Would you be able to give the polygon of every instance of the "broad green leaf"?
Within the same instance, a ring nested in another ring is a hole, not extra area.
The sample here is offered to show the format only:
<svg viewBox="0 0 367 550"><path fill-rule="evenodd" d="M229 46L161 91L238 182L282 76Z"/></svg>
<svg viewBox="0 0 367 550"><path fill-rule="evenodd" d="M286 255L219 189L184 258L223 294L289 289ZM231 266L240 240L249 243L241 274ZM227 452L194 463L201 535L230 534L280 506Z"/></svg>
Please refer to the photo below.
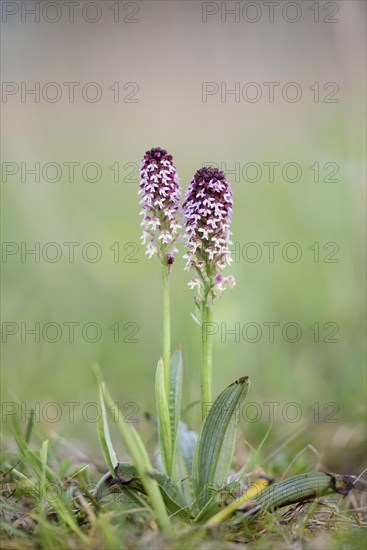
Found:
<svg viewBox="0 0 367 550"><path fill-rule="evenodd" d="M143 484L136 468L132 464L119 462L115 477L108 473L102 477L94 491L94 495L97 500L103 499L110 491L117 492L123 492L127 491L147 494L146 490ZM147 474L156 481L160 489L163 499L168 510L172 514L188 517L187 505L176 485L169 477L153 468L151 468Z"/></svg>
<svg viewBox="0 0 367 550"><path fill-rule="evenodd" d="M171 475L172 463L172 445L169 408L166 397L164 377L164 365L161 358L158 362L156 373L155 389L156 397L156 402L158 417L158 422L159 440L161 457L163 466L163 470L167 475Z"/></svg>
<svg viewBox="0 0 367 550"><path fill-rule="evenodd" d="M185 470L181 453L179 426L181 410L182 390L183 368L183 361L181 349L179 347L171 357L170 372L169 412L170 416L172 449L172 467L170 473L172 479L177 483L189 474ZM181 483L180 490L185 489Z"/></svg>
<svg viewBox="0 0 367 550"><path fill-rule="evenodd" d="M171 357L170 370L170 381L169 404L169 410L171 429L171 438L174 446L177 439L177 433L181 410L182 387L183 371L183 361L181 349L179 347Z"/></svg>
<svg viewBox="0 0 367 550"><path fill-rule="evenodd" d="M180 491L188 504L191 504L194 498L194 495L191 476L193 459L198 438L198 434L194 431L190 430L184 422L180 421L178 427L174 457L173 462L174 467L172 477L177 484Z"/></svg>
<svg viewBox="0 0 367 550"><path fill-rule="evenodd" d="M233 456L235 443L236 421L239 406L249 390L249 377L242 377L224 390L217 398L213 404L204 422L199 438L195 453L193 467L193 478L196 497L200 497L200 508L209 500L213 493L219 492L225 481Z"/></svg>
<svg viewBox="0 0 367 550"><path fill-rule="evenodd" d="M345 497L354 486L349 476L344 476L332 473L316 472L310 473L301 474L279 482L271 483L271 480L264 478L260 478L255 481L240 498L236 500L218 512L208 521L207 526L217 525L228 520L237 511L241 511L240 522L242 523L245 518L266 510L273 511L284 506L288 506L292 504L297 504L316 499L320 497L337 493L341 494ZM234 524L239 523L238 519L234 519Z"/></svg>
<svg viewBox="0 0 367 550"><path fill-rule="evenodd" d="M118 499L125 511L134 510L138 513L142 512L150 511L150 507L145 497L140 493L134 490L125 487L120 490L124 498ZM114 505L115 496L112 502Z"/></svg>
<svg viewBox="0 0 367 550"><path fill-rule="evenodd" d="M107 466L111 474L113 474L118 462L112 443L109 430L108 423L107 413L103 396L103 382L99 382L98 387L99 398L101 409L101 414L98 419L98 433L101 449Z"/></svg>
<svg viewBox="0 0 367 550"><path fill-rule="evenodd" d="M161 490L163 498L168 510L173 514L184 517L188 517L188 504L182 495L178 487L171 478L165 475L160 472L154 470L149 473L157 482Z"/></svg>
<svg viewBox="0 0 367 550"><path fill-rule="evenodd" d="M180 450L181 454L184 464L187 475L190 475L192 471L193 460L198 439L198 434L194 431L189 428L184 422L180 421L178 429L178 437Z"/></svg>
<svg viewBox="0 0 367 550"><path fill-rule="evenodd" d="M170 477L177 487L188 506L190 506L194 498L191 475L192 469L192 461L198 436L197 433L189 429L186 424L180 421L176 439L177 443L175 447L175 454L173 458L173 462L172 473ZM161 452L158 450L155 462L158 471L162 473L163 471ZM158 419L149 415L148 419L156 427L158 423Z"/></svg>
<svg viewBox="0 0 367 550"><path fill-rule="evenodd" d="M191 477L193 458L197 440L197 434L189 429L186 424L180 421L182 394L183 366L183 361L181 348L178 348L171 357L170 384L169 406L173 451L171 477L177 484L180 491L187 504L191 504L193 497L193 493Z"/></svg>
<svg viewBox="0 0 367 550"><path fill-rule="evenodd" d="M118 463L117 467L113 475L108 472L99 480L93 492L94 497L99 501L106 497L106 496L112 492L120 492L124 487L146 494L146 492L140 478L136 468L132 463Z"/></svg>
<svg viewBox="0 0 367 550"><path fill-rule="evenodd" d="M212 495L208 500L203 507L199 509L198 513L195 517L195 523L202 523L206 521L223 509L223 505L216 497L216 495Z"/></svg>

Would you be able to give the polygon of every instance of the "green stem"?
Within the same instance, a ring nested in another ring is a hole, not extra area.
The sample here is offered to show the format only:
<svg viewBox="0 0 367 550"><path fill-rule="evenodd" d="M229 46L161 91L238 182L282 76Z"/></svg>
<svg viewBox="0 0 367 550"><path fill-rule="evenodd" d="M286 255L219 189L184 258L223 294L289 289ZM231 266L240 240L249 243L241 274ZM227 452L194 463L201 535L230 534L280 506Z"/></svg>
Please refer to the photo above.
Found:
<svg viewBox="0 0 367 550"><path fill-rule="evenodd" d="M205 300L202 307L202 358L201 381L202 416L204 421L208 413L212 402L212 336L210 328L213 317L212 306Z"/></svg>
<svg viewBox="0 0 367 550"><path fill-rule="evenodd" d="M164 381L167 403L169 403L170 375L170 349L171 345L170 324L170 306L169 283L169 266L165 265L162 265L162 279L163 301L163 348L162 352L164 368Z"/></svg>

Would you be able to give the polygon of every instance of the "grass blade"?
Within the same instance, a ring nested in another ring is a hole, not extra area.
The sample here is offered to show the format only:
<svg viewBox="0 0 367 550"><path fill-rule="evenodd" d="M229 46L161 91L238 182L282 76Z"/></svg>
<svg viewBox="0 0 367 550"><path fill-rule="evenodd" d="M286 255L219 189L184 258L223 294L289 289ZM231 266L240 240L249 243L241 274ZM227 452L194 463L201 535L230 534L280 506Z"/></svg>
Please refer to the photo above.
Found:
<svg viewBox="0 0 367 550"><path fill-rule="evenodd" d="M115 469L118 464L118 461L112 443L109 430L108 423L107 413L103 397L103 382L100 382L98 386L99 399L101 408L101 415L99 416L97 425L98 429L98 435L102 452L107 466L111 474L113 475Z"/></svg>
<svg viewBox="0 0 367 550"><path fill-rule="evenodd" d="M30 412L25 434L24 438L26 443L28 444L30 440L34 424L35 413L35 409L32 409Z"/></svg>

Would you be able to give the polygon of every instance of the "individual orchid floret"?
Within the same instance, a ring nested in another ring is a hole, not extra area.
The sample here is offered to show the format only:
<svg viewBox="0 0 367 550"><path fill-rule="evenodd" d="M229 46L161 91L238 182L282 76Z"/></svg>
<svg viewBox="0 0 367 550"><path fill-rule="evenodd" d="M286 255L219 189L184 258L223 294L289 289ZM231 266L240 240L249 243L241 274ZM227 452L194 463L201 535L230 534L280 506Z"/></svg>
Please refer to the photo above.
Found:
<svg viewBox="0 0 367 550"><path fill-rule="evenodd" d="M140 166L140 172L141 180L139 193L141 197L140 204L142 208L141 214L144 218L141 224L143 227L142 242L147 245L147 255L151 257L157 254L161 262L170 266L174 260L174 256L177 251L175 244L180 226L178 219L179 214L181 194L178 176L171 156L163 149L156 147L146 152Z"/></svg>
<svg viewBox="0 0 367 550"><path fill-rule="evenodd" d="M223 172L214 167L203 167L196 172L187 191L183 208L185 223L185 236L187 249L186 260L186 269L194 268L198 275L189 284L190 288L198 287L199 293L199 302L208 298L212 300L221 295L225 288L235 286L235 281L233 276L224 277L221 273L226 265L232 262L231 254L229 249L231 232L230 227L232 215L232 190Z"/></svg>

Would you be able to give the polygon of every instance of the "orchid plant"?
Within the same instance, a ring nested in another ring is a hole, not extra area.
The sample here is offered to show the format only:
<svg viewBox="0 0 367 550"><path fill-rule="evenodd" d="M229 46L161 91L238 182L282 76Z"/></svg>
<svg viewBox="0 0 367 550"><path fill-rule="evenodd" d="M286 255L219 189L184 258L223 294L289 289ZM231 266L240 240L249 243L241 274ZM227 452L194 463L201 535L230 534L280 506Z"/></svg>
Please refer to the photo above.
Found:
<svg viewBox="0 0 367 550"><path fill-rule="evenodd" d="M141 183L139 192L141 196L140 204L142 207L141 214L143 218L142 224L143 228L142 243L147 245L147 254L150 258L156 254L162 266L163 312L163 338L162 353L166 399L169 399L170 355L171 344L170 339L170 309L169 280L171 268L175 255L178 251L175 246L181 227L178 219L180 208L181 191L178 176L171 156L165 150L158 147L147 151L140 166Z"/></svg>
<svg viewBox="0 0 367 550"><path fill-rule="evenodd" d="M245 519L262 510L277 507L334 492L347 493L350 487L345 477L318 472L313 475L305 474L270 486L272 480L260 471L255 482L250 486L244 482L243 472L238 473L234 479L228 476L234 453L236 429L236 412L249 390L249 379L244 375L230 385L212 402L212 340L206 329L213 319L213 305L226 288L235 286L234 276L223 276L223 269L232 262L229 250L233 201L231 187L222 171L212 167L203 167L196 172L189 186L181 210L181 192L178 175L171 156L163 149L156 147L146 152L140 166L140 200L143 232L142 240L149 258L157 256L162 270L163 328L162 357L158 361L155 380L155 390L159 444L159 453L154 467L139 434L132 425L125 423L97 368L95 372L97 380L102 414L98 425L101 448L109 471L99 482L94 492L95 499L99 501L111 491L125 493L144 506L149 506L160 529L170 533L173 518L186 522L201 522L207 525L215 525L228 520L235 521L234 512L241 510ZM171 355L170 305L169 284L177 251L177 243L182 236L186 249L186 269L195 271L195 277L188 283L190 288L196 290L194 319L201 325L201 397L203 420L199 434L191 430L180 420L183 371L182 354L180 348ZM112 443L108 423L109 415L116 421L122 438L132 460L132 464L118 462ZM239 498L233 499L234 481ZM223 502L223 494L227 495L230 502Z"/></svg>
<svg viewBox="0 0 367 550"><path fill-rule="evenodd" d="M232 260L229 249L230 241L230 226L232 215L232 191L224 173L215 168L203 167L195 173L187 192L183 208L185 220L185 233L187 252L184 257L187 261L186 268L196 270L196 275L189 284L190 288L197 288L196 306L200 314L200 323L202 330L202 358L201 381L201 393L203 417L205 416L212 402L212 339L207 329L213 320L213 301L222 294L226 287L235 285L235 280L233 276L224 277L221 272Z"/></svg>

